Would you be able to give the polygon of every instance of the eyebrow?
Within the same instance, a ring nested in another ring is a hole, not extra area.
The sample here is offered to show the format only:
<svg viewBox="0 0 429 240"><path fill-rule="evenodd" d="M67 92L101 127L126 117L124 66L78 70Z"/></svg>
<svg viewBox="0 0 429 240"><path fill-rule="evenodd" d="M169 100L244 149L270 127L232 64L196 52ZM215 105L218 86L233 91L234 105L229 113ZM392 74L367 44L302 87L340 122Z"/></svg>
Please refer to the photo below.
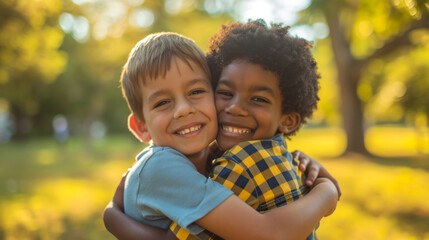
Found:
<svg viewBox="0 0 429 240"><path fill-rule="evenodd" d="M150 104L159 96L166 94L168 92L165 90L161 90L157 91L152 94L148 97L148 103Z"/></svg>
<svg viewBox="0 0 429 240"><path fill-rule="evenodd" d="M275 95L273 89L262 85L256 85L258 86L253 86L249 89L251 89L251 91L258 92L267 92L269 94L273 96Z"/></svg>
<svg viewBox="0 0 429 240"><path fill-rule="evenodd" d="M189 87L187 86L191 86L195 84L201 83L210 87L211 87L211 85L210 81L206 80L208 79L202 78L196 78L192 80L185 86Z"/></svg>
<svg viewBox="0 0 429 240"><path fill-rule="evenodd" d="M255 92L266 92L271 95L274 96L274 91L273 89L263 85L255 85L257 86L252 86L250 89L250 91ZM234 87L233 84L226 79L221 79L218 81L218 85L221 84L227 85L229 87Z"/></svg>
<svg viewBox="0 0 429 240"><path fill-rule="evenodd" d="M196 84L201 83L211 88L211 86L210 82L203 78L196 78L190 81L190 82L186 84L186 87L189 87ZM168 93L168 90L161 89L161 90L156 91L148 97L148 103L150 103L159 96L163 95Z"/></svg>

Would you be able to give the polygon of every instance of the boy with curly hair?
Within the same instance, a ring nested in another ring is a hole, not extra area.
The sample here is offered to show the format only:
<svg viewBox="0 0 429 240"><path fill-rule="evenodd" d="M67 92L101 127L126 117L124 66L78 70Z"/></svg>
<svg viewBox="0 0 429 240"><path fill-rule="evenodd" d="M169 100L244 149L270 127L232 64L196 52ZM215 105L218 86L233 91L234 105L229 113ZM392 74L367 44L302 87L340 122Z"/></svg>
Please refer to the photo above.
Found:
<svg viewBox="0 0 429 240"><path fill-rule="evenodd" d="M285 138L294 135L312 114L318 103L319 76L316 63L310 51L312 45L306 40L289 36L288 28L273 24L270 29L263 21L254 21L246 24L236 23L225 25L211 38L206 56L211 71L213 84L215 91L215 99L219 125L217 139L219 149L225 153L214 161L214 180L229 188L244 201L260 212L265 212L276 207L291 203L305 195L308 189L305 183L304 176L298 168L298 164L288 151ZM181 230L173 225L172 229L181 240ZM316 239L315 230L306 239Z"/></svg>
<svg viewBox="0 0 429 240"><path fill-rule="evenodd" d="M287 204L291 204L306 194L309 190L305 183L304 175L298 168L298 164L292 157L287 148L285 138L293 135L312 114L319 99L317 95L319 74L314 60L310 52L311 44L303 39L288 36L288 28L273 24L270 29L263 21L254 21L246 24L236 23L224 25L220 31L211 38L206 58L211 71L213 86L215 90L215 100L219 126L217 138L217 150L222 156L214 160L213 179L230 189L239 197L253 208L262 213ZM170 228L180 240L197 238L174 222ZM197 236L201 239L212 239L218 237L205 230ZM316 239L314 231L306 239Z"/></svg>

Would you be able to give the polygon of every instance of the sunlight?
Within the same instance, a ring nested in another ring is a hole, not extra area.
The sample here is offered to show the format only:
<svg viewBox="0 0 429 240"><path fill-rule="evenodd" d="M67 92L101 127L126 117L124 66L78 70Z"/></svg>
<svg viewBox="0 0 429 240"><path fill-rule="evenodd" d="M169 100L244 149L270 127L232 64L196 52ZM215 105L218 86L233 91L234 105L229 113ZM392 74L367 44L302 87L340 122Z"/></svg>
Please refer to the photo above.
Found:
<svg viewBox="0 0 429 240"><path fill-rule="evenodd" d="M129 18L130 24L136 27L143 28L147 28L151 26L154 22L155 20L155 16L151 10L144 8L139 8L134 10L133 11Z"/></svg>
<svg viewBox="0 0 429 240"><path fill-rule="evenodd" d="M212 15L216 15L221 14L226 11L232 7L233 1L225 0L205 0L204 3L204 8L208 13Z"/></svg>
<svg viewBox="0 0 429 240"><path fill-rule="evenodd" d="M62 13L60 16L58 21L60 26L65 33L71 33L74 39L79 42L84 42L88 39L90 28L89 22L86 18L82 16L78 16L76 17L69 13Z"/></svg>
<svg viewBox="0 0 429 240"><path fill-rule="evenodd" d="M242 1L237 4L235 14L238 21L242 22L246 22L249 20L263 19L267 23L282 23L286 25L294 25L298 18L298 12L308 7L311 2L307 0L305 1L272 1L253 0L249 1ZM326 24L322 22L318 22L312 25L300 25L292 27L290 30L291 35L300 37L313 42L316 39L325 39L329 34L329 30Z"/></svg>
<svg viewBox="0 0 429 240"><path fill-rule="evenodd" d="M376 127L368 129L366 133L366 145L369 151L375 154L382 156L410 156L418 154L424 154L429 152L429 145L423 143L427 143L429 139L429 134L424 131L425 130L418 131L412 128L401 128L390 126L392 127Z"/></svg>
<svg viewBox="0 0 429 240"><path fill-rule="evenodd" d="M409 216L410 220L414 216L427 216L429 212L429 205L427 201L429 193L424 186L429 180L428 172L418 169L378 164L371 162L366 158L357 156L349 156L345 158L323 161L322 163L336 178L339 182L343 193L340 201L334 214L322 220L320 230L318 231L320 239L390 239L427 239L429 232L425 234L425 230L417 228L414 232L409 231L409 227L413 224L400 216Z"/></svg>
<svg viewBox="0 0 429 240"><path fill-rule="evenodd" d="M248 1L241 1L236 8L239 12L236 13L239 21L245 22L249 19L256 19L260 18L264 20L268 23L275 22L281 22L287 25L291 25L295 23L297 19L297 12L308 7L311 2L309 0L301 1L273 1L253 0Z"/></svg>
<svg viewBox="0 0 429 240"><path fill-rule="evenodd" d="M24 151L18 151L22 145L0 146L0 151L16 161L0 162L2 174L6 188L0 192L0 228L5 240L20 239L82 239L82 234L88 239L108 239L112 238L102 225L102 212L107 203L111 199L122 174L133 162L134 152L142 145L132 142L129 137L105 138L102 143L95 148L103 151L103 155L88 149L84 141L70 142L66 151L55 151L55 140L45 142L38 140L30 143ZM426 229L429 212L429 193L425 187L425 183L429 182L426 159L422 158L414 158L375 160L358 155L347 155L340 158L327 159L319 156L336 156L345 148L345 134L340 128L322 129L306 128L299 132L287 145L292 150L299 149L319 160L340 183L343 194L334 214L322 220L318 233L320 239L338 240L343 239L429 239L429 233ZM373 128L370 138L381 138L382 142L373 145L373 147L389 147L399 152L409 153L405 148L410 138L404 137L408 133L411 137L414 129L393 128ZM40 159L49 158L58 159L60 152L63 159L47 165ZM32 173L24 175L16 170L22 168L20 164L10 165L17 162L30 167L23 169ZM50 167L53 171L45 170Z"/></svg>

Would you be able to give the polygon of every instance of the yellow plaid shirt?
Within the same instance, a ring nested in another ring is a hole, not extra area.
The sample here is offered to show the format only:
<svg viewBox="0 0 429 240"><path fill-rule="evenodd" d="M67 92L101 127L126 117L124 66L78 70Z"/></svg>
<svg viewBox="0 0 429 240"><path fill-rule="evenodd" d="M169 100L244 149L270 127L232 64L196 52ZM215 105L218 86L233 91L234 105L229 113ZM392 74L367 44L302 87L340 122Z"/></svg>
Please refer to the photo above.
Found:
<svg viewBox="0 0 429 240"><path fill-rule="evenodd" d="M284 136L278 135L272 139L266 140L253 140L240 143L224 153L222 157L214 160L214 167L212 179L220 183L230 189L244 201L258 211L262 213L268 210L293 202L297 200L310 190L305 184L305 176L298 168L298 161L288 152L286 142ZM173 223L170 228L178 239L221 239L209 231L204 231L197 236L191 234L176 223ZM306 239L316 239L315 231Z"/></svg>

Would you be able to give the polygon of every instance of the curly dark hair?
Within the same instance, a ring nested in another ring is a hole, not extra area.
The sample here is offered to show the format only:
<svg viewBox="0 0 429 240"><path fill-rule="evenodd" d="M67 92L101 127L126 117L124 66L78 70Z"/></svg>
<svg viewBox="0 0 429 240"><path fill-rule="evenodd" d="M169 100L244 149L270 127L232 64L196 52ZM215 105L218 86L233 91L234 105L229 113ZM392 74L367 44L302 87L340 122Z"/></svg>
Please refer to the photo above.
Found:
<svg viewBox="0 0 429 240"><path fill-rule="evenodd" d="M296 37L291 37L288 32L290 27L279 24L271 24L271 28L262 20L255 20L245 24L236 22L223 25L220 31L211 37L206 55L212 78L213 87L215 88L220 77L222 70L233 61L237 59L244 59L252 63L261 65L264 69L275 73L278 77L279 87L282 94L282 114L296 112L301 115L301 122L303 125L317 107L320 75L317 70L317 65L311 53L312 44L308 41L304 39ZM293 135L297 130L287 135Z"/></svg>

